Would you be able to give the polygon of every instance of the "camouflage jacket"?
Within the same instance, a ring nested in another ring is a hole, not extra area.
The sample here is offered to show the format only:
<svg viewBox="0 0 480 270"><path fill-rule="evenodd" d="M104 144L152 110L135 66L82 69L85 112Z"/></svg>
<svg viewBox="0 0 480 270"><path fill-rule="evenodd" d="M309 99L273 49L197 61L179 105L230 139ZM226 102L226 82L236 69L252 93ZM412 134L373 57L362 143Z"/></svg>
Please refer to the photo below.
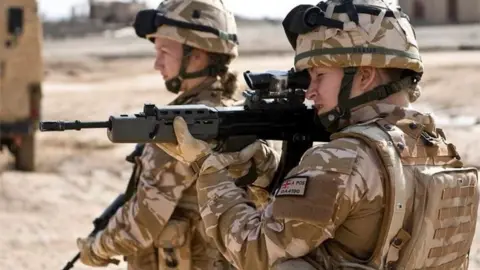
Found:
<svg viewBox="0 0 480 270"><path fill-rule="evenodd" d="M374 150L359 140L351 138L339 138L327 143L315 145L306 152L298 165L289 173L272 200L265 208L256 209L243 190L235 186L224 170L210 174L201 175L197 181L197 188L201 214L206 226L208 236L213 238L220 251L239 269L271 269L287 259L303 257L318 269L328 269L327 255L339 259L352 257L357 264L369 259L374 251L379 234L383 215L384 197L381 166ZM405 119L412 119L428 131L435 131L435 125L430 115L425 115L411 109L402 108L387 104L378 104L363 107L353 112L349 123L343 123L344 126L350 126L378 118L383 118L393 124ZM412 210L407 207L407 212Z"/></svg>
<svg viewBox="0 0 480 270"><path fill-rule="evenodd" d="M110 221L107 228L97 235L93 248L97 253L107 256L125 255L129 269L142 270L149 270L170 269L166 265L184 270L191 269L229 269L225 261L214 245L208 242L203 224L199 214L196 189L194 185L193 172L188 166L177 161L153 144L146 144L140 159L142 169L136 193L116 214ZM191 104L204 104L210 106L222 106L226 100L222 97L222 90L219 82L210 80L187 92L183 93L174 100L170 105Z"/></svg>

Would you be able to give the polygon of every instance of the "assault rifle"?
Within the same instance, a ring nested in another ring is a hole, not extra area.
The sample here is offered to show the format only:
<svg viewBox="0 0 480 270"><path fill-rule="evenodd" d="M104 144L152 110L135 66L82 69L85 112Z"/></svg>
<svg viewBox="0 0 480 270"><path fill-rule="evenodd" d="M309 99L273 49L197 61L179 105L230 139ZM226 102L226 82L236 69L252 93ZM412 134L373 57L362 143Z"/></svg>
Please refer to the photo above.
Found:
<svg viewBox="0 0 480 270"><path fill-rule="evenodd" d="M252 142L257 139L283 141L281 161L274 180L269 188L271 192L275 190L276 186L287 172L297 165L304 152L316 141L329 141L330 134L316 122L316 110L312 107L305 104L305 92L310 82L309 74L305 71L296 72L292 69L288 71L268 71L264 73L254 73L247 71L242 74L249 88L243 92L245 99L243 106L220 107L210 107L203 105L188 105L156 106L152 104L145 104L142 112L134 114L124 114L116 116L110 116L108 121L98 122L82 122L78 121L68 122L40 122L39 131L52 131L79 130L89 128L106 128L109 140L115 143L133 143L176 142L172 123L175 117L180 116L184 118L192 135L196 138L207 141L214 139L228 145L230 151L240 151L246 144L237 142L248 140Z"/></svg>
<svg viewBox="0 0 480 270"><path fill-rule="evenodd" d="M94 228L88 236L94 236L99 232L106 228L110 219L114 216L118 209L124 205L133 195L135 192L141 170L140 164L134 158L140 156L143 150L144 146L143 144L137 144L133 152L125 158L127 161L134 164L132 172L125 192L118 195L112 203L106 208L102 214L93 221ZM80 252L75 255L73 259L66 264L62 270L68 270L72 268L76 262L80 257Z"/></svg>

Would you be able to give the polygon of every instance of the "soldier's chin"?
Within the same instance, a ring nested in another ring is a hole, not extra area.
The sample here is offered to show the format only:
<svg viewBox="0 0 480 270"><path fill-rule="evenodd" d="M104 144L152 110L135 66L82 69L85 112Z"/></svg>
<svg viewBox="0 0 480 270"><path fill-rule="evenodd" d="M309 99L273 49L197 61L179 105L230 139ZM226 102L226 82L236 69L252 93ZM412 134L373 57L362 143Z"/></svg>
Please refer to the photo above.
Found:
<svg viewBox="0 0 480 270"><path fill-rule="evenodd" d="M315 105L316 111L317 111L317 115L321 115L329 111L329 110L322 105Z"/></svg>

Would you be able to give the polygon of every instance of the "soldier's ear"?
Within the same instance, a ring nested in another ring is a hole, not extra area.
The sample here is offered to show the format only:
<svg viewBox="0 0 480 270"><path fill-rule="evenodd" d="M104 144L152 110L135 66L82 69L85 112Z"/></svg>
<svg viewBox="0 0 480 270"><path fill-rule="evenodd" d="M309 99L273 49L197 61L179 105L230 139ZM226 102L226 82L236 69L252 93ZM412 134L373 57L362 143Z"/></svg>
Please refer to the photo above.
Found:
<svg viewBox="0 0 480 270"><path fill-rule="evenodd" d="M380 78L379 74L377 73L377 69L373 67L362 67L358 69L358 70L354 80L354 85L355 83L357 89L361 92L365 92L370 90L374 88L378 84L377 82Z"/></svg>
<svg viewBox="0 0 480 270"><path fill-rule="evenodd" d="M198 67L199 66L205 67L209 64L209 60L208 53L205 51L200 49L194 48L193 47L191 54L190 59L196 62Z"/></svg>

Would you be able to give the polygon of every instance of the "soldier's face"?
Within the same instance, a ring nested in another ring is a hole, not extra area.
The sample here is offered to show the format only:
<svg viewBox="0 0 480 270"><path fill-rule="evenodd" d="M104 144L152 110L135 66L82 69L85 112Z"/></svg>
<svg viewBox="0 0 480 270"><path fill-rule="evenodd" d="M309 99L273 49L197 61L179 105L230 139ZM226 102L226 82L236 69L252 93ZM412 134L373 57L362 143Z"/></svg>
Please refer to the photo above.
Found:
<svg viewBox="0 0 480 270"><path fill-rule="evenodd" d="M318 112L318 114L322 114L329 111L333 109L337 106L338 100L338 96L340 89L341 83L343 76L343 69L339 68L320 67L310 68L309 71L311 81L308 89L306 93L306 98L312 101Z"/></svg>
<svg viewBox="0 0 480 270"><path fill-rule="evenodd" d="M156 57L154 65L155 70L160 72L164 80L167 80L177 76L180 69L182 57L183 57L183 48L181 44L175 41L170 40L165 38L157 37L155 39L155 43Z"/></svg>

